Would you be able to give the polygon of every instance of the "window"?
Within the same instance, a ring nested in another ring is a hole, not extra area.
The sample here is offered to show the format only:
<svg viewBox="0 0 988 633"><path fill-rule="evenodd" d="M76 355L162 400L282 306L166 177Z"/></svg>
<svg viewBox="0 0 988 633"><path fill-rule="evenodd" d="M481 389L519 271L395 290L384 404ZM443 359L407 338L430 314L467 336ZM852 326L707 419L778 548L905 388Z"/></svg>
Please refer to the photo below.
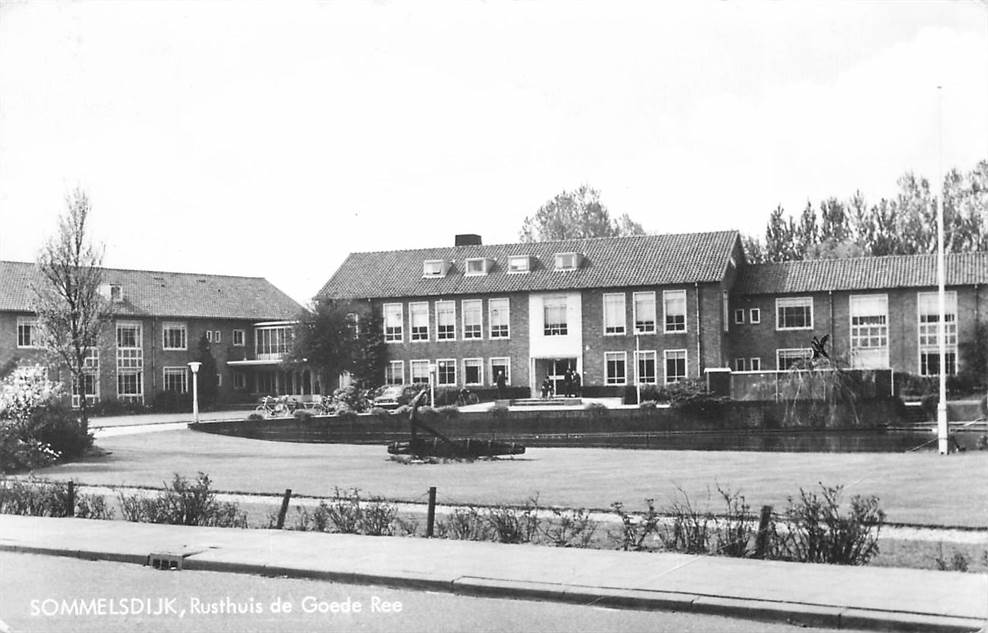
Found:
<svg viewBox="0 0 988 633"><path fill-rule="evenodd" d="M568 334L566 296L560 297L546 297L543 304L544 318L544 336L564 336Z"/></svg>
<svg viewBox="0 0 988 633"><path fill-rule="evenodd" d="M442 301L436 302L437 328L437 340L456 340L456 317L455 302L451 301Z"/></svg>
<svg viewBox="0 0 988 633"><path fill-rule="evenodd" d="M509 299L504 298L502 299L490 299L488 303L489 310L490 338L501 338L505 339L509 338Z"/></svg>
<svg viewBox="0 0 988 633"><path fill-rule="evenodd" d="M423 277L429 278L444 277L446 272L445 261L443 260L427 260L423 262Z"/></svg>
<svg viewBox="0 0 988 633"><path fill-rule="evenodd" d="M116 340L117 348L116 352L117 386L118 399L143 402L143 351L142 328L139 323L129 323L121 322L116 324Z"/></svg>
<svg viewBox="0 0 988 633"><path fill-rule="evenodd" d="M879 295L851 295L850 300L851 367L872 369L889 367L888 324L888 312L887 294Z"/></svg>
<svg viewBox="0 0 988 633"><path fill-rule="evenodd" d="M483 305L482 300L462 300L463 336L464 339L482 339L482 319Z"/></svg>
<svg viewBox="0 0 988 633"><path fill-rule="evenodd" d="M734 358L734 371L738 372L742 372L747 371L747 359L743 358Z"/></svg>
<svg viewBox="0 0 988 633"><path fill-rule="evenodd" d="M637 351L636 354L638 375L637 373L638 384L657 384L656 369L656 352L651 350L646 351Z"/></svg>
<svg viewBox="0 0 988 633"><path fill-rule="evenodd" d="M234 389L237 390L243 391L247 389L247 377L245 373L241 372L233 372L233 377Z"/></svg>
<svg viewBox="0 0 988 633"><path fill-rule="evenodd" d="M604 328L604 335L622 335L626 333L626 320L625 297L625 293L603 294Z"/></svg>
<svg viewBox="0 0 988 633"><path fill-rule="evenodd" d="M761 371L761 361L760 357L753 357L749 359L749 365L750 371Z"/></svg>
<svg viewBox="0 0 988 633"><path fill-rule="evenodd" d="M357 338L360 332L359 321L359 314L352 312L348 312L345 317L345 326L349 335L353 338Z"/></svg>
<svg viewBox="0 0 988 633"><path fill-rule="evenodd" d="M735 324L744 324L744 313L745 313L744 309L735 309L734 314L734 320Z"/></svg>
<svg viewBox="0 0 988 633"><path fill-rule="evenodd" d="M486 275L488 271L488 260L485 258L470 258L465 260L465 275L469 276Z"/></svg>
<svg viewBox="0 0 988 633"><path fill-rule="evenodd" d="M635 334L654 334L656 331L656 315L655 292L637 292L633 294L634 305L633 307L635 327Z"/></svg>
<svg viewBox="0 0 988 633"><path fill-rule="evenodd" d="M410 381L414 384L424 384L430 382L429 371L429 360L412 360L410 363Z"/></svg>
<svg viewBox="0 0 988 633"><path fill-rule="evenodd" d="M510 359L506 357L496 357L490 359L490 381L492 385L496 385L497 378L500 373L504 374L506 386L511 384Z"/></svg>
<svg viewBox="0 0 988 633"><path fill-rule="evenodd" d="M213 341L213 331L209 330L206 330L205 333L206 341L212 343Z"/></svg>
<svg viewBox="0 0 988 633"><path fill-rule="evenodd" d="M267 326L255 328L255 355L258 360L279 360L291 351L294 332L292 326Z"/></svg>
<svg viewBox="0 0 988 633"><path fill-rule="evenodd" d="M398 360L391 360L386 367L385 383L389 385L400 385L404 384L404 361Z"/></svg>
<svg viewBox="0 0 988 633"><path fill-rule="evenodd" d="M83 391L87 401L87 405L95 404L99 399L99 349L87 349L83 362ZM77 409L80 405L80 395L79 384L77 380L73 379L72 384L72 399L71 406Z"/></svg>
<svg viewBox="0 0 988 633"><path fill-rule="evenodd" d="M813 301L811 297L776 299L777 323L777 330L812 329L813 325Z"/></svg>
<svg viewBox="0 0 988 633"><path fill-rule="evenodd" d="M784 371L789 370L794 368L798 369L806 362L812 358L812 350L808 348L798 348L794 349L777 349L777 369Z"/></svg>
<svg viewBox="0 0 988 633"><path fill-rule="evenodd" d="M663 291L664 317L664 331L667 333L678 333L687 331L686 318L686 290Z"/></svg>
<svg viewBox="0 0 988 633"><path fill-rule="evenodd" d="M403 342L403 313L402 304L398 303L390 303L383 306L384 318L384 337L386 342Z"/></svg>
<svg viewBox="0 0 988 633"><path fill-rule="evenodd" d="M577 252L569 252L567 253L559 253L555 254L555 270L560 271L564 271L575 270L578 266L579 261Z"/></svg>
<svg viewBox="0 0 988 633"><path fill-rule="evenodd" d="M508 273L529 273L531 268L530 261L531 261L529 256L510 256L508 259Z"/></svg>
<svg viewBox="0 0 988 633"><path fill-rule="evenodd" d="M35 348L40 347L40 340L37 323L36 319L17 318L17 348Z"/></svg>
<svg viewBox="0 0 988 633"><path fill-rule="evenodd" d="M187 367L163 367L163 390L183 394L188 392L188 388Z"/></svg>
<svg viewBox="0 0 988 633"><path fill-rule="evenodd" d="M464 359L464 384L473 386L476 385L478 386L483 384L483 359L479 358L474 358L472 359Z"/></svg>
<svg viewBox="0 0 988 633"><path fill-rule="evenodd" d="M222 339L221 332L220 330L215 330L213 336L213 342L218 344L221 343Z"/></svg>
<svg viewBox="0 0 988 633"><path fill-rule="evenodd" d="M187 350L187 330L185 324L167 323L163 323L162 330L163 341L162 346L164 350Z"/></svg>
<svg viewBox="0 0 988 633"><path fill-rule="evenodd" d="M241 329L234 329L232 333L232 342L233 346L245 346L245 331Z"/></svg>
<svg viewBox="0 0 988 633"><path fill-rule="evenodd" d="M457 385L456 372L456 361L452 359L442 359L437 361L437 383L440 385Z"/></svg>
<svg viewBox="0 0 988 633"><path fill-rule="evenodd" d="M760 324L760 308L751 308L749 311L749 324Z"/></svg>
<svg viewBox="0 0 988 633"><path fill-rule="evenodd" d="M223 382L223 375L219 373L216 374L217 383L217 387L221 387Z"/></svg>
<svg viewBox="0 0 988 633"><path fill-rule="evenodd" d="M665 372L665 383L671 383L686 379L687 373L687 352L684 348L683 350L664 350Z"/></svg>
<svg viewBox="0 0 988 633"><path fill-rule="evenodd" d="M938 292L918 293L918 328L920 361L919 366L920 374L926 376L940 376L939 341L938 327L939 321L939 303ZM957 373L957 296L955 291L947 291L945 295L945 360L946 372L949 376Z"/></svg>
<svg viewBox="0 0 988 633"><path fill-rule="evenodd" d="M604 356L605 364L605 384L610 385L622 385L626 384L626 352L605 352Z"/></svg>
<svg viewBox="0 0 988 633"><path fill-rule="evenodd" d="M109 284L109 297L112 302L117 303L123 301L122 286L114 284Z"/></svg>
<svg viewBox="0 0 988 633"><path fill-rule="evenodd" d="M429 306L427 302L409 303L410 321L411 341L429 341Z"/></svg>

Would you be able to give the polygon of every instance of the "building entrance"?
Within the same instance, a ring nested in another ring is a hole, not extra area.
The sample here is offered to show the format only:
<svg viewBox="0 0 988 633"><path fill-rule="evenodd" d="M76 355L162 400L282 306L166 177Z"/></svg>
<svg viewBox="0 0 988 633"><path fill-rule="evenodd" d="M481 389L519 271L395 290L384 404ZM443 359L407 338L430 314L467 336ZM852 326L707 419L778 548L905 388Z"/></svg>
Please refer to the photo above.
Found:
<svg viewBox="0 0 988 633"><path fill-rule="evenodd" d="M535 393L541 393L541 385L547 375L554 386L554 394L560 396L565 394L564 379L567 369L577 371L577 358L559 358L557 359L535 359L535 367L536 389Z"/></svg>

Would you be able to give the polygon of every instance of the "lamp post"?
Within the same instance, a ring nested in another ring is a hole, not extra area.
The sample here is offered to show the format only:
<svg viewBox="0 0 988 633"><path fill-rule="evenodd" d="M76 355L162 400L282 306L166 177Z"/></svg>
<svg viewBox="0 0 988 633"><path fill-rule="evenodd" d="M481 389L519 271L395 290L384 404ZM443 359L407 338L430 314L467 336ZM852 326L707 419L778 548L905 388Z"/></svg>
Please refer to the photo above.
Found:
<svg viewBox="0 0 988 633"><path fill-rule="evenodd" d="M197 386L197 376L202 363L193 361L195 362L189 362L188 364L193 374L193 409L194 423L199 423L198 393Z"/></svg>
<svg viewBox="0 0 988 633"><path fill-rule="evenodd" d="M942 455L948 454L948 434L946 380L946 343L945 306L945 265L944 242L944 219L943 196L944 192L942 168L942 87L937 85L938 107L938 137L938 181L939 193L936 197L937 210L938 260L938 320L937 329L939 360L939 400L937 408L937 425L938 453Z"/></svg>
<svg viewBox="0 0 988 633"><path fill-rule="evenodd" d="M435 364L429 364L429 377L430 399L430 406L435 407L435 395L434 397L436 379L437 365Z"/></svg>
<svg viewBox="0 0 988 633"><path fill-rule="evenodd" d="M636 399L637 404L641 405L641 393L640 370L640 337L637 333L635 339L636 345L634 358L635 368L635 376L637 400Z"/></svg>

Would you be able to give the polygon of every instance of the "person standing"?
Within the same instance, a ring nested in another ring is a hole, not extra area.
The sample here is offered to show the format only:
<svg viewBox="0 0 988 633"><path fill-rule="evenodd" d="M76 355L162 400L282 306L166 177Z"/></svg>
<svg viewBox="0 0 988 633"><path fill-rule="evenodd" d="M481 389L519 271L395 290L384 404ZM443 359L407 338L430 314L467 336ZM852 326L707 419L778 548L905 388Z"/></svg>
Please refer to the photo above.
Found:
<svg viewBox="0 0 988 633"><path fill-rule="evenodd" d="M568 398L572 396L573 373L571 368L567 368L563 378L564 396Z"/></svg>
<svg viewBox="0 0 988 633"><path fill-rule="evenodd" d="M576 397L582 397L582 390L581 377L577 370L573 370L573 386L574 392Z"/></svg>
<svg viewBox="0 0 988 633"><path fill-rule="evenodd" d="M506 379L503 371L499 371L495 379L495 383L497 388L497 399L504 399L506 382Z"/></svg>

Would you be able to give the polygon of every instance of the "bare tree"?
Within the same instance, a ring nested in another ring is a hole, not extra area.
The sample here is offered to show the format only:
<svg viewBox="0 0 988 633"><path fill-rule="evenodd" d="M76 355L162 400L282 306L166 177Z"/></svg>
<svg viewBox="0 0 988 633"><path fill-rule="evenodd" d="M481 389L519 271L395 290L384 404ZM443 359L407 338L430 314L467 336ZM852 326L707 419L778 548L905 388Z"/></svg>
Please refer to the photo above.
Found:
<svg viewBox="0 0 988 633"><path fill-rule="evenodd" d="M88 414L86 397L87 359L91 350L97 349L103 328L110 316L108 302L100 292L103 281L102 252L89 244L86 235L87 221L91 207L87 196L82 190L78 189L66 196L67 212L59 218L58 231L43 247L37 262L40 280L32 287L42 344L53 360L68 368L73 382L79 394L81 425L88 431Z"/></svg>

